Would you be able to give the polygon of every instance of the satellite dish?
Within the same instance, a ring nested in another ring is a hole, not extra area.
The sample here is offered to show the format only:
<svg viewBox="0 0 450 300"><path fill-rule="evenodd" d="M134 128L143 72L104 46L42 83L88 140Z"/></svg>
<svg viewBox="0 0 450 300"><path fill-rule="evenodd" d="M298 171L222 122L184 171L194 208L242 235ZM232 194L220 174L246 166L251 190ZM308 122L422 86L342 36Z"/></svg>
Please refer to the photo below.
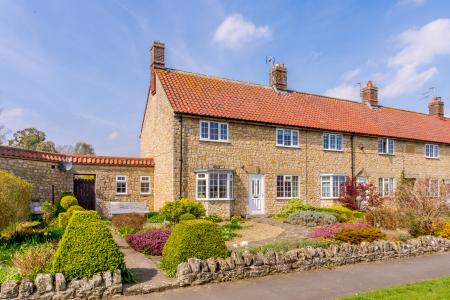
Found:
<svg viewBox="0 0 450 300"><path fill-rule="evenodd" d="M65 161L60 163L59 162L58 168L62 171L70 171L73 167L73 166L72 162Z"/></svg>

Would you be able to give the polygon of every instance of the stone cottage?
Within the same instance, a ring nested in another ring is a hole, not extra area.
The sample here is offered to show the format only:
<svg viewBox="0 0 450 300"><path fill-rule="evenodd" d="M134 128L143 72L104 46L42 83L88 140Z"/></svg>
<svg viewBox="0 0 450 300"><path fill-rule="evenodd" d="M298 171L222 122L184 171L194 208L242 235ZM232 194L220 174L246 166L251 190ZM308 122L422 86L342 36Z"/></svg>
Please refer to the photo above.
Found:
<svg viewBox="0 0 450 300"><path fill-rule="evenodd" d="M362 90L362 100L358 102L312 94L289 89L286 68L283 64L273 64L268 85L255 84L166 68L165 60L165 44L155 41L151 47L150 86L141 131L141 156L154 158L154 210L159 209L167 201L180 197L186 197L202 201L209 212L227 216L235 214L258 215L277 213L289 198L300 198L317 205L327 206L340 196L340 186L348 177L355 178L360 182L373 182L382 196L391 196L402 174L409 178L430 178L430 183L443 181L450 184L450 122L444 115L444 103L440 97L434 97L429 104L429 113L425 114L383 106L378 97L378 90L371 80Z"/></svg>

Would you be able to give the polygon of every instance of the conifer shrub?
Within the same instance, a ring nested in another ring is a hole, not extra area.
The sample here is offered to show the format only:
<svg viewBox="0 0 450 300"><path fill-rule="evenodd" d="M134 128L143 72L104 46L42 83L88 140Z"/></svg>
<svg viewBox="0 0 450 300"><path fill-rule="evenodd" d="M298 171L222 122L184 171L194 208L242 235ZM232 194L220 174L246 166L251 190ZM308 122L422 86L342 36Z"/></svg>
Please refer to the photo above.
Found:
<svg viewBox="0 0 450 300"><path fill-rule="evenodd" d="M196 219L194 215L189 213L188 213L181 215L179 219L181 221L192 220Z"/></svg>
<svg viewBox="0 0 450 300"><path fill-rule="evenodd" d="M94 274L108 270L113 271L117 269L125 270L124 256L115 242L109 230L95 211L76 211L70 219L69 223L55 253L52 263L52 273L63 273L66 279L72 279L86 277L92 277Z"/></svg>
<svg viewBox="0 0 450 300"><path fill-rule="evenodd" d="M73 196L70 195L62 197L60 204L62 208L66 211L72 206L78 205L78 200Z"/></svg>
<svg viewBox="0 0 450 300"><path fill-rule="evenodd" d="M181 263L192 257L202 259L224 257L227 255L227 248L219 230L213 222L205 220L188 220L180 223L175 226L163 249L161 267L166 271L169 276L175 276L177 267Z"/></svg>
<svg viewBox="0 0 450 300"><path fill-rule="evenodd" d="M181 198L167 203L163 206L159 212L160 216L164 220L170 221L172 223L179 223L181 215L189 213L195 216L195 218L200 218L205 216L206 210L201 202L185 198Z"/></svg>
<svg viewBox="0 0 450 300"><path fill-rule="evenodd" d="M352 244L359 244L364 241L367 242L372 242L376 240L385 239L385 234L381 232L378 228L368 227L366 228L345 228L338 232L334 235L334 239Z"/></svg>

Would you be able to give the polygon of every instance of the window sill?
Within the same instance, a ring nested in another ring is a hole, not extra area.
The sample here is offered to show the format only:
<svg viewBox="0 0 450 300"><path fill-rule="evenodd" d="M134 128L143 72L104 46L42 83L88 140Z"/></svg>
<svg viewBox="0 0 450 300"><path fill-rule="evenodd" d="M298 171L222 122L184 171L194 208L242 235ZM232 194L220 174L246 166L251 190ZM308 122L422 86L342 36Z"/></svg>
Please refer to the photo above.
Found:
<svg viewBox="0 0 450 300"><path fill-rule="evenodd" d="M147 196L151 195L151 193L140 193L141 196Z"/></svg>
<svg viewBox="0 0 450 300"><path fill-rule="evenodd" d="M124 196L128 195L128 193L116 193L117 196Z"/></svg>
<svg viewBox="0 0 450 300"><path fill-rule="evenodd" d="M319 199L324 200L337 200L340 198L338 197L322 197Z"/></svg>
<svg viewBox="0 0 450 300"><path fill-rule="evenodd" d="M437 157L425 157L426 159L433 160L438 160L441 158Z"/></svg>
<svg viewBox="0 0 450 300"><path fill-rule="evenodd" d="M288 200L297 199L300 197L276 197L276 200Z"/></svg>
<svg viewBox="0 0 450 300"><path fill-rule="evenodd" d="M395 156L395 154L383 153L378 153L378 155L385 156Z"/></svg>
<svg viewBox="0 0 450 300"><path fill-rule="evenodd" d="M230 144L230 141L229 140L225 141L221 140L211 140L203 139L199 139L200 142L208 142L217 143Z"/></svg>
<svg viewBox="0 0 450 300"><path fill-rule="evenodd" d="M277 145L275 146L280 148L295 149L299 149L302 147L298 146L287 146L281 145Z"/></svg>
<svg viewBox="0 0 450 300"><path fill-rule="evenodd" d="M323 149L323 151L332 152L344 152L344 150L343 149L339 150L333 149Z"/></svg>
<svg viewBox="0 0 450 300"><path fill-rule="evenodd" d="M210 199L203 198L199 199L195 199L198 201L204 202L211 201L232 201L236 200L234 198L226 199Z"/></svg>

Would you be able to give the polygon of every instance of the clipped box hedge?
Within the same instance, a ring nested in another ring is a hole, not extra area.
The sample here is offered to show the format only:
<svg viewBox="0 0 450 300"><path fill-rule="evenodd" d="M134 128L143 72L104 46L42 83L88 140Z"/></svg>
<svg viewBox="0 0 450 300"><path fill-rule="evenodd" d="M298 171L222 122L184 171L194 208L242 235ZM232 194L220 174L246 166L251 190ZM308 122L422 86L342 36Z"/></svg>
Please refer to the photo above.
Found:
<svg viewBox="0 0 450 300"><path fill-rule="evenodd" d="M86 277L92 277L94 274L108 270L113 271L117 269L125 270L125 266L124 257L114 240L109 230L95 211L75 211L68 224L56 251L52 263L52 273L63 273L66 279L72 279Z"/></svg>
<svg viewBox="0 0 450 300"><path fill-rule="evenodd" d="M187 261L188 258L197 258L202 259L222 257L226 257L228 252L223 238L217 227L213 222L205 220L187 220L177 224L173 230L163 249L161 267L166 271L169 276L175 276L177 266L182 262Z"/></svg>

